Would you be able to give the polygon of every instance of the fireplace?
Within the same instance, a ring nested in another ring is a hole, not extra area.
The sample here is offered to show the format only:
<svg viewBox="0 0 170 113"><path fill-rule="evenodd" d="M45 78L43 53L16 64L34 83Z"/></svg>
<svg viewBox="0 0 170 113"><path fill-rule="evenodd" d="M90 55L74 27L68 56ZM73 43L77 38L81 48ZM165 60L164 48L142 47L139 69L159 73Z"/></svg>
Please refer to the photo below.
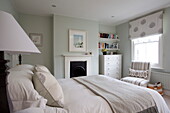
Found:
<svg viewBox="0 0 170 113"><path fill-rule="evenodd" d="M71 61L70 64L70 78L74 77L83 76L87 76L87 61Z"/></svg>
<svg viewBox="0 0 170 113"><path fill-rule="evenodd" d="M65 59L65 78L68 78L80 76L86 76L91 75L91 56L93 55L64 55ZM73 69L71 69L72 67L73 64Z"/></svg>

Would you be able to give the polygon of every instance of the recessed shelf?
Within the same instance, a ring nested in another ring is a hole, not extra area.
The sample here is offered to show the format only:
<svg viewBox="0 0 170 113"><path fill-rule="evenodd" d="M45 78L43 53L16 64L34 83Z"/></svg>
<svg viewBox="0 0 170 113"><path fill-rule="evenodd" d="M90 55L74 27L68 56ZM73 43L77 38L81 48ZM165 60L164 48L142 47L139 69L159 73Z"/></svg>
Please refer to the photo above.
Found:
<svg viewBox="0 0 170 113"><path fill-rule="evenodd" d="M115 39L103 38L99 38L99 42L116 42L121 41L119 39Z"/></svg>
<svg viewBox="0 0 170 113"><path fill-rule="evenodd" d="M121 49L113 48L106 48L108 51L119 51ZM105 48L98 48L100 49L100 50Z"/></svg>

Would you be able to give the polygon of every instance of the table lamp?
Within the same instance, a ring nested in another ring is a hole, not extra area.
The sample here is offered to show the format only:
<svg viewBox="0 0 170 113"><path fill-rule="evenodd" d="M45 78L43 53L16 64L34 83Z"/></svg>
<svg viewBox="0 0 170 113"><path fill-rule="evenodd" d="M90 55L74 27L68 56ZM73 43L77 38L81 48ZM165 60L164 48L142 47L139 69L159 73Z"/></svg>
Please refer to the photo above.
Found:
<svg viewBox="0 0 170 113"><path fill-rule="evenodd" d="M40 52L30 39L28 36L17 22L12 15L3 11L0 11L0 113L10 113L9 106L7 98L7 92L6 87L7 89L7 76L9 73L7 72L7 68L8 69L6 64L8 61L4 59L4 53L20 54L21 53L40 53Z"/></svg>

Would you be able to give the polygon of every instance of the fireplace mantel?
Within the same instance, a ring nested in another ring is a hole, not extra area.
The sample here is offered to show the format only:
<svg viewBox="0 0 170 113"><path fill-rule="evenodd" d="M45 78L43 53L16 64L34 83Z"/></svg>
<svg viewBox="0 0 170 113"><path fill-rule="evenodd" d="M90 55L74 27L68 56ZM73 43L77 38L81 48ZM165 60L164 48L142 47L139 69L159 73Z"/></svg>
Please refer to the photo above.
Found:
<svg viewBox="0 0 170 113"><path fill-rule="evenodd" d="M62 55L65 57L65 78L70 78L70 62L73 61L87 61L87 76L90 75L91 75L91 59L92 55L85 55L71 54L66 54Z"/></svg>
<svg viewBox="0 0 170 113"><path fill-rule="evenodd" d="M94 55L85 55L73 54L63 54L64 57L92 57Z"/></svg>

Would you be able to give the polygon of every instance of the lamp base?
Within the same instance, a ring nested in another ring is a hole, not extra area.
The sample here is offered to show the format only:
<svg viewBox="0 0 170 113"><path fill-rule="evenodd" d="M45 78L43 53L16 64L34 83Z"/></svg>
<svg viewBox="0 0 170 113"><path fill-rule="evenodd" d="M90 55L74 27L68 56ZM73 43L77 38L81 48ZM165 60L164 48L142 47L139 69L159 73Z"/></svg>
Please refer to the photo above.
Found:
<svg viewBox="0 0 170 113"><path fill-rule="evenodd" d="M22 57L20 53L18 57L19 61L19 65L23 64L22 63Z"/></svg>
<svg viewBox="0 0 170 113"><path fill-rule="evenodd" d="M5 64L9 61L5 60L4 59L4 52L2 51L0 51L0 113L10 113L9 108L7 97L7 89L6 91L7 85L7 76L9 73L8 71L7 73L8 66Z"/></svg>

